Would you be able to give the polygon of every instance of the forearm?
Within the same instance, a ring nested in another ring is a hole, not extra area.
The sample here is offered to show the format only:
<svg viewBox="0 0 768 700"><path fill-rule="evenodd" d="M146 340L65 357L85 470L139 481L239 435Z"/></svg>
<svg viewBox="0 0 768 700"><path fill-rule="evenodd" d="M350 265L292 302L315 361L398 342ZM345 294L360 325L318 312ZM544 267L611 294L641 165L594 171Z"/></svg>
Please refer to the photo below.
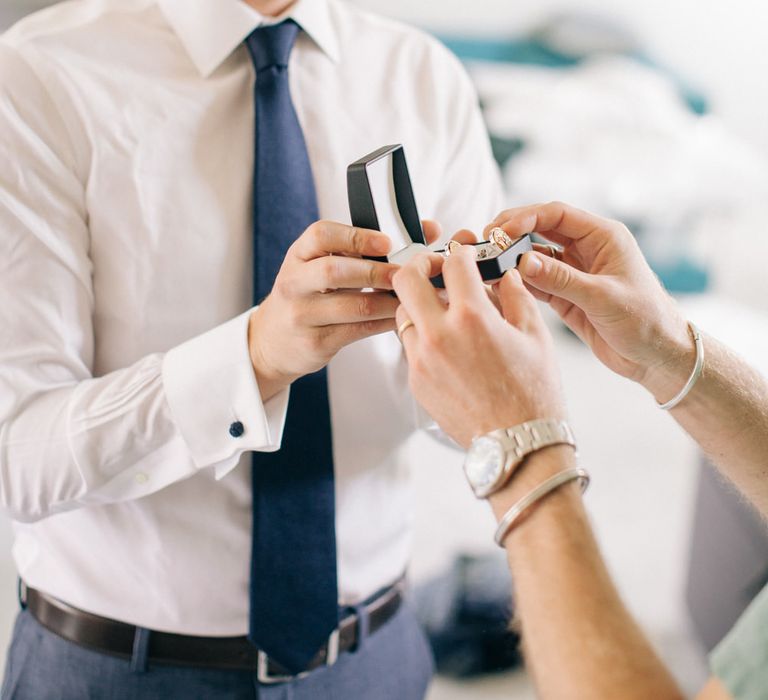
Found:
<svg viewBox="0 0 768 700"><path fill-rule="evenodd" d="M764 515L768 516L768 386L764 377L728 348L713 338L704 336L705 360L702 375L690 393L671 413L677 422L685 429L717 466ZM692 359L673 363L652 373L643 384L657 399L663 401L684 384L692 368Z"/></svg>
<svg viewBox="0 0 768 700"><path fill-rule="evenodd" d="M34 521L75 508L143 497L172 481L187 477L195 470L191 462L179 460L162 468L152 454L166 452L175 438L175 430L162 392L159 356L149 356L132 366L98 379L89 378L33 394L24 390L26 376L9 372L0 372L19 398L17 409L0 413L0 506L18 521Z"/></svg>
<svg viewBox="0 0 768 700"><path fill-rule="evenodd" d="M535 506L505 541L515 589L516 612L521 626L525 655L540 697L564 700L571 698L657 698L661 699L681 697L676 685L623 605L608 575L586 516L577 484L571 483L555 492ZM518 499L549 476L573 465L573 456L566 447L542 451L530 458L505 490L493 497L491 503L498 519Z"/></svg>
<svg viewBox="0 0 768 700"><path fill-rule="evenodd" d="M247 318L245 314L160 354L146 356L133 364L97 377L88 376L82 362L61 347L67 329L53 335L46 346L39 341L10 351L0 343L0 384L8 388L6 402L0 402L0 506L19 521L33 521L80 507L121 502L146 497L205 468L215 469L219 477L237 465L244 451L272 451L279 448L288 397L288 391L266 403L260 399L245 341ZM54 366L61 377L69 369L72 380L64 384L50 378ZM243 431L239 436L229 431L236 420L242 423ZM56 356L57 364L41 362Z"/></svg>

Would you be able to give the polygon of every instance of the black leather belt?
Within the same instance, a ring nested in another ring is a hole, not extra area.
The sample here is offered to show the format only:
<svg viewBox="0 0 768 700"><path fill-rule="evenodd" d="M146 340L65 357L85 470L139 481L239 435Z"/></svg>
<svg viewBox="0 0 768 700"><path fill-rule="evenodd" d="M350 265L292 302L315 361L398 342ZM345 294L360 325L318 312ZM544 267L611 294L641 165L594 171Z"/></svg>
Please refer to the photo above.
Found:
<svg viewBox="0 0 768 700"><path fill-rule="evenodd" d="M151 631L149 637L148 664L158 664L256 672L261 683L279 683L295 678L251 644L246 637L203 637ZM22 585L22 602L38 622L53 633L78 645L104 653L128 659L132 657L137 631L135 626L82 611L40 591ZM323 665L334 665L338 654L356 648L359 633L358 614L350 614L341 621L339 626L309 665L305 674ZM364 606L368 619L369 634L373 634L394 616L402 602L402 582L399 582L375 597Z"/></svg>

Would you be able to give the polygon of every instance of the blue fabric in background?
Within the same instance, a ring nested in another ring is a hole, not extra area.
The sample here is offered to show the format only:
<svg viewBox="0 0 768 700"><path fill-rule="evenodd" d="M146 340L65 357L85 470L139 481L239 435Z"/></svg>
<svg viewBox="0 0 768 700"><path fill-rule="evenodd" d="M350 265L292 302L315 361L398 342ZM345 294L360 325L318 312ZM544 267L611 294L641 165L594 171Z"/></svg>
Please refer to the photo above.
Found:
<svg viewBox="0 0 768 700"><path fill-rule="evenodd" d="M521 663L518 634L510 628L513 606L511 593L512 583L505 556L500 552L481 556L460 555L452 563L449 568L418 587L415 592L415 609L432 647L438 672L456 677L465 678L512 669Z"/></svg>

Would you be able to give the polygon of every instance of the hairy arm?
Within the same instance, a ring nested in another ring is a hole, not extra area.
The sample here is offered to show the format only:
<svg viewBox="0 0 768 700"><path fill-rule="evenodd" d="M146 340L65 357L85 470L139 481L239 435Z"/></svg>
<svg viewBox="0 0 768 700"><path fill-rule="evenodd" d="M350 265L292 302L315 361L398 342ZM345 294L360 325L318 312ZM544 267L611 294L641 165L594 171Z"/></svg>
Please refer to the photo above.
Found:
<svg viewBox="0 0 768 700"><path fill-rule="evenodd" d="M754 505L764 517L768 516L768 384L763 376L727 347L712 337L704 337L705 361L702 375L686 399L671 411L671 415L691 436L717 466ZM684 357L650 373L642 384L659 400L663 401L670 397L670 387L682 387L693 368L693 360L689 351Z"/></svg>
<svg viewBox="0 0 768 700"><path fill-rule="evenodd" d="M469 250L453 254L442 266L450 303L446 306L427 280L441 262L435 259L415 259L395 275L394 285L402 304L397 313L397 323L410 319L415 323L402 336L409 364L409 381L416 397L448 434L465 447L476 436L497 428L516 425L534 418L564 418L565 412L549 334L532 298L516 272L508 273L496 288L504 320L486 294ZM677 699L683 696L669 672L623 604L608 574L584 509L578 487L573 483L559 489L531 508L505 539L527 664L541 698L554 700ZM523 496L554 474L575 466L575 456L569 447L551 447L529 456L503 489L489 498L497 520ZM710 679L699 700L723 700L729 697L717 679Z"/></svg>
<svg viewBox="0 0 768 700"><path fill-rule="evenodd" d="M511 236L534 230L562 248L554 258L544 254L544 248L523 257L520 267L524 282L537 298L548 303L609 369L643 385L660 403L670 400L683 388L695 364L695 347L685 319L675 301L665 291L649 267L630 232L621 224L557 202L510 210L502 213L492 225L502 225ZM692 390L671 413L678 423L694 438L724 474L764 513L768 516L768 484L766 462L768 443L768 386L765 379L738 356L713 338L706 337L704 372Z"/></svg>
<svg viewBox="0 0 768 700"><path fill-rule="evenodd" d="M674 681L623 604L608 574L584 509L578 485L571 483L547 497L507 538L505 544L514 585L517 613L522 632L526 660L540 697L567 700L576 698L638 700L676 700L683 697ZM531 457L507 489L492 497L491 504L498 519L529 490L553 474L573 465L574 458L568 449L552 448Z"/></svg>

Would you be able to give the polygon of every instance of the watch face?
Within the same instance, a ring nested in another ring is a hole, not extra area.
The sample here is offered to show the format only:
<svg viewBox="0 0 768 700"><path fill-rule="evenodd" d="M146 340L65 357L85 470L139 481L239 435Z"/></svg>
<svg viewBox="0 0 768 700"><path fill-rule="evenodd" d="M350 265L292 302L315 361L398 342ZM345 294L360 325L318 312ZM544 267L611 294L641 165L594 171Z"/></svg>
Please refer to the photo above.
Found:
<svg viewBox="0 0 768 700"><path fill-rule="evenodd" d="M466 475L472 487L480 495L495 484L502 472L505 460L505 450L500 441L491 437L484 436L474 440L468 452L464 466Z"/></svg>

